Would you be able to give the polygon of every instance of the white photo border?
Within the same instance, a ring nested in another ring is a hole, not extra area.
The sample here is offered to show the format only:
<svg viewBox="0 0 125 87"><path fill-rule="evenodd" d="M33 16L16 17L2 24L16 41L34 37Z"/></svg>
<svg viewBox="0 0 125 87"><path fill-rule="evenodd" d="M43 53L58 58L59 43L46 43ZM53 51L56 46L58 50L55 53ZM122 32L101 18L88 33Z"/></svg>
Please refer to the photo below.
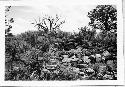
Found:
<svg viewBox="0 0 125 87"><path fill-rule="evenodd" d="M29 0L31 1L25 0L21 0L23 1L7 1L9 2L0 1L0 43L1 41L0 48L0 81L0 85L3 86L67 86L84 85L124 85L125 80L124 79L124 65L125 65L123 53L123 22L122 5L122 0ZM5 21L5 6L33 6L38 5L36 6L43 5L47 5L45 4L55 5L66 4L83 5L92 5L116 5L117 9L117 42L117 78L118 76L117 80L91 80L73 81L4 81L5 75L4 76L5 72L5 25L4 19Z"/></svg>

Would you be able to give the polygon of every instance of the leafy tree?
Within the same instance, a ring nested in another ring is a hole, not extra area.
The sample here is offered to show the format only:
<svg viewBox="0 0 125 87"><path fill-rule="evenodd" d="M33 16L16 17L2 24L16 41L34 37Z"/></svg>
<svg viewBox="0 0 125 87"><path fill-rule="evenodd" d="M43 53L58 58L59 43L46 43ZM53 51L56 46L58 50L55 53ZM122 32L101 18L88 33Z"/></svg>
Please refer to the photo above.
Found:
<svg viewBox="0 0 125 87"><path fill-rule="evenodd" d="M11 6L7 6L5 10L5 28L6 26L5 33L7 35L11 35L12 37L12 33L10 33L12 27L11 23L14 23L14 18L7 18L8 15L7 15L9 12L11 8Z"/></svg>
<svg viewBox="0 0 125 87"><path fill-rule="evenodd" d="M116 32L117 26L117 12L116 8L112 5L98 5L96 8L89 12L88 13L88 17L89 17L91 21L90 20L89 25L93 27L94 28L108 31L113 30L115 30Z"/></svg>

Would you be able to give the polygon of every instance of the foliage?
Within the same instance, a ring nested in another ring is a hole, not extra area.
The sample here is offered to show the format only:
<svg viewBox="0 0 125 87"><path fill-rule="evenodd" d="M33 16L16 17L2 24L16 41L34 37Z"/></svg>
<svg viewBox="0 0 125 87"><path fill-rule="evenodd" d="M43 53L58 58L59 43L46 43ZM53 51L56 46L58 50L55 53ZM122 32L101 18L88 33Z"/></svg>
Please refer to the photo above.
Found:
<svg viewBox="0 0 125 87"><path fill-rule="evenodd" d="M116 80L117 78L117 33L115 32L109 31L103 32L103 31L98 34L96 34L96 30L93 28L92 30L87 27L80 27L78 33L73 33L61 31L60 29L55 30L57 34L49 33L44 33L46 32L40 30L36 31L30 31L17 35L9 36L5 37L5 61L6 59L5 66L5 80L15 80L13 81L22 80ZM41 27L40 29L45 29ZM50 29L48 31L52 32ZM108 6L106 7L110 7L112 6Z"/></svg>
<svg viewBox="0 0 125 87"><path fill-rule="evenodd" d="M94 28L95 28L103 30L108 30L106 31L115 30L116 32L117 28L117 11L115 7L116 6L108 5L98 5L96 8L89 12L88 11L88 16L90 19L92 21L88 24L91 26Z"/></svg>
<svg viewBox="0 0 125 87"><path fill-rule="evenodd" d="M11 8L11 6L7 6L5 10L5 28L6 26L5 31L6 37L8 35L12 36L12 33L10 33L12 27L11 23L14 23L14 18L10 18L6 17L9 15L7 15L9 12Z"/></svg>

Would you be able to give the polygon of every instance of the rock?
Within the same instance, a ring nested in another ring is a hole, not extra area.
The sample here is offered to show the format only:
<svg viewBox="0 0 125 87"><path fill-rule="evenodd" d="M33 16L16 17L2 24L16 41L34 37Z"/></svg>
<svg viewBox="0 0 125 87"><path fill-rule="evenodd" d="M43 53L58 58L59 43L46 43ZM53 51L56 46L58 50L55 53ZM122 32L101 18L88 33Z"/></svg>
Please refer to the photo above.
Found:
<svg viewBox="0 0 125 87"><path fill-rule="evenodd" d="M104 56L102 56L102 60L104 60L105 62L106 58L105 56Z"/></svg>
<svg viewBox="0 0 125 87"><path fill-rule="evenodd" d="M38 57L38 60L43 60L45 58L43 57Z"/></svg>
<svg viewBox="0 0 125 87"><path fill-rule="evenodd" d="M90 55L89 58L91 61L91 63L95 63L96 61L96 57L94 55Z"/></svg>
<svg viewBox="0 0 125 87"><path fill-rule="evenodd" d="M105 66L107 65L100 65L99 68L99 73L103 73L106 72L107 67Z"/></svg>
<svg viewBox="0 0 125 87"><path fill-rule="evenodd" d="M47 65L47 67L46 65L47 69L52 70L56 69L57 65Z"/></svg>
<svg viewBox="0 0 125 87"><path fill-rule="evenodd" d="M67 58L65 58L61 61L64 63L65 62L71 62L71 59Z"/></svg>
<svg viewBox="0 0 125 87"><path fill-rule="evenodd" d="M77 52L73 49L72 49L67 52L73 53Z"/></svg>
<svg viewBox="0 0 125 87"><path fill-rule="evenodd" d="M91 54L91 53L88 49L85 53L86 56L90 56Z"/></svg>
<svg viewBox="0 0 125 87"><path fill-rule="evenodd" d="M96 54L95 57L97 58L101 58L101 54Z"/></svg>
<svg viewBox="0 0 125 87"><path fill-rule="evenodd" d="M107 50L105 51L104 51L102 55L106 57L106 56L110 56L111 55Z"/></svg>
<svg viewBox="0 0 125 87"><path fill-rule="evenodd" d="M113 76L111 75L106 74L103 76L104 80L112 80L113 78Z"/></svg>
<svg viewBox="0 0 125 87"><path fill-rule="evenodd" d="M68 58L68 55L63 55L64 58Z"/></svg>
<svg viewBox="0 0 125 87"><path fill-rule="evenodd" d="M108 60L111 56L111 55L108 51L104 51L102 54L102 60Z"/></svg>
<svg viewBox="0 0 125 87"><path fill-rule="evenodd" d="M87 68L89 66L86 64L77 64L77 67L80 68Z"/></svg>
<svg viewBox="0 0 125 87"><path fill-rule="evenodd" d="M79 59L78 57L77 59L75 55L74 54L71 58L70 56L71 61L78 61Z"/></svg>
<svg viewBox="0 0 125 87"><path fill-rule="evenodd" d="M79 73L79 68L77 68L73 67L72 70L74 72Z"/></svg>
<svg viewBox="0 0 125 87"><path fill-rule="evenodd" d="M95 58L95 55L90 55L90 57Z"/></svg>
<svg viewBox="0 0 125 87"><path fill-rule="evenodd" d="M102 58L101 54L97 54L95 55L96 59L96 62L100 62L102 60L101 56Z"/></svg>
<svg viewBox="0 0 125 87"><path fill-rule="evenodd" d="M90 63L91 60L90 60L88 56L84 56L83 59L84 63Z"/></svg>
<svg viewBox="0 0 125 87"><path fill-rule="evenodd" d="M81 53L82 51L82 47L77 47L76 53Z"/></svg>
<svg viewBox="0 0 125 87"><path fill-rule="evenodd" d="M96 72L91 68L86 68L85 71L85 73L89 76L94 74Z"/></svg>
<svg viewBox="0 0 125 87"><path fill-rule="evenodd" d="M106 65L110 67L112 71L115 70L116 70L116 66L113 61L114 60L108 60L106 64L108 64Z"/></svg>
<svg viewBox="0 0 125 87"><path fill-rule="evenodd" d="M44 68L43 70L42 68L42 71L47 73L48 71L49 73L49 70Z"/></svg>
<svg viewBox="0 0 125 87"><path fill-rule="evenodd" d="M82 75L80 79L83 80L89 80L89 76L85 74L83 77Z"/></svg>
<svg viewBox="0 0 125 87"><path fill-rule="evenodd" d="M79 72L80 75L85 75L85 72Z"/></svg>
<svg viewBox="0 0 125 87"><path fill-rule="evenodd" d="M84 71L89 72L95 72L92 68L88 68Z"/></svg>

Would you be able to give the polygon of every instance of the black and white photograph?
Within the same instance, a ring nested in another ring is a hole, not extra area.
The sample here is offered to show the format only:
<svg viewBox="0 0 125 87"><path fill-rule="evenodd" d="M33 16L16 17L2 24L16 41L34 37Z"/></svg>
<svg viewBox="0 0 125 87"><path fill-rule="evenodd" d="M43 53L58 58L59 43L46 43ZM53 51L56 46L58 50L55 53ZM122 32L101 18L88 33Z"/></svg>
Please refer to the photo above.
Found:
<svg viewBox="0 0 125 87"><path fill-rule="evenodd" d="M93 5L83 6L65 6L59 7L48 5L49 6L34 8L36 7L14 6L6 6L5 13L5 27L6 25L5 34L5 80L17 80L15 81L22 80L70 80L117 80L117 9L115 5L97 5L91 6Z"/></svg>
<svg viewBox="0 0 125 87"><path fill-rule="evenodd" d="M4 32L5 46L4 57L5 55L4 64L4 79L5 83L10 82L29 82L33 81L38 82L60 82L58 83L64 82L68 83L72 82L78 84L86 84L90 85L95 83L95 85L102 84L113 84L113 82L119 81L123 84L123 66L124 68L123 61L123 39L122 23L122 19L119 19L121 15L119 15L121 9L119 9L120 5L112 3L108 4L100 3L93 4L92 2L87 4L83 1L84 4L78 2L78 3L73 2L69 3L68 2L55 4L55 2L51 3L44 2L40 1L39 3L37 2L32 5L29 3L31 5L16 5L12 4L4 6L4 19L5 25ZM85 80L89 83L84 83ZM107 81L112 81L111 83ZM100 83L98 82L95 81L100 81ZM30 86L31 84L27 84Z"/></svg>

